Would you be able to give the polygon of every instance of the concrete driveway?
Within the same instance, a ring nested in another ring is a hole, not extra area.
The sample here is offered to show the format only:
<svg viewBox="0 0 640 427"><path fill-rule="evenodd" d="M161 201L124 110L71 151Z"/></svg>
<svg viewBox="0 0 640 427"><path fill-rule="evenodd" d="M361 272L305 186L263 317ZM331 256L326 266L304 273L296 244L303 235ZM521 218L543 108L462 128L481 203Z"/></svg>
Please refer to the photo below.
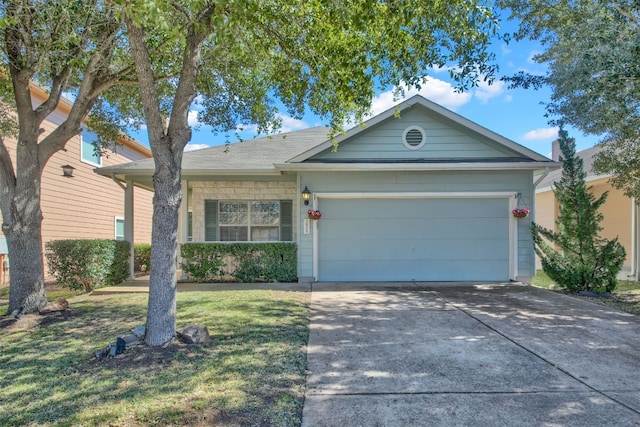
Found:
<svg viewBox="0 0 640 427"><path fill-rule="evenodd" d="M307 389L303 412L303 426L640 426L640 321L637 317L566 296L519 284L368 284L313 284L311 322L308 353Z"/></svg>

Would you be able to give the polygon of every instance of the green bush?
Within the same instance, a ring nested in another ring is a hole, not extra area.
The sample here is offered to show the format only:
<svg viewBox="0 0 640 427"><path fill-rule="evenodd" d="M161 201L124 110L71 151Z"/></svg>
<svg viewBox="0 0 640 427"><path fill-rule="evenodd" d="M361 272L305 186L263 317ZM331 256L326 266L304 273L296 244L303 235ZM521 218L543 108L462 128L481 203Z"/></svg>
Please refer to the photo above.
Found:
<svg viewBox="0 0 640 427"><path fill-rule="evenodd" d="M82 290L89 292L96 288L121 283L127 278L129 271L129 242L101 239L94 240L59 240L46 243L46 258L50 272L61 286L71 289Z"/></svg>
<svg viewBox="0 0 640 427"><path fill-rule="evenodd" d="M278 243L189 243L181 245L182 267L183 271L191 280L200 281L219 281L226 277L240 282L268 281L285 282L294 282L297 278L297 249L294 243Z"/></svg>
<svg viewBox="0 0 640 427"><path fill-rule="evenodd" d="M134 244L134 261L135 271L145 273L150 271L151 245L149 244Z"/></svg>

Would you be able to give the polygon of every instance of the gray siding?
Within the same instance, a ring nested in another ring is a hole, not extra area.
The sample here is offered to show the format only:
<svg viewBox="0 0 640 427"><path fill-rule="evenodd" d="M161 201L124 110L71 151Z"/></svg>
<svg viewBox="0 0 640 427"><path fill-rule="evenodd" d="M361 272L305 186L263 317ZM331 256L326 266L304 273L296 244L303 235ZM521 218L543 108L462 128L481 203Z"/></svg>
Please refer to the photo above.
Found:
<svg viewBox="0 0 640 427"><path fill-rule="evenodd" d="M402 113L401 117L397 119L391 119L364 131L340 146L336 152L326 151L313 158L325 160L350 160L373 159L414 159L418 158L435 159L445 159L468 158L476 159L489 158L522 157L502 146L440 117L435 117L433 113L419 106L415 107ZM426 144L419 149L411 150L402 144L402 137L404 130L411 126L419 126L423 128L426 134Z"/></svg>

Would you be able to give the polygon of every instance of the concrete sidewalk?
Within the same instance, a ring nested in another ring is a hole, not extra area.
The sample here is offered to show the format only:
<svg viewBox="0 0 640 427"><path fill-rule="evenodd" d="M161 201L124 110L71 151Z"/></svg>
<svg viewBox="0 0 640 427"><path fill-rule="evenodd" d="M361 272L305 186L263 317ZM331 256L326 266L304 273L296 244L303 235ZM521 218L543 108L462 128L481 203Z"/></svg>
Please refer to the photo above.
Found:
<svg viewBox="0 0 640 427"><path fill-rule="evenodd" d="M303 412L303 426L640 426L640 321L637 317L583 301L532 287L518 284L473 285L388 283L384 284L314 284L312 290L312 314L308 351L307 389Z"/></svg>

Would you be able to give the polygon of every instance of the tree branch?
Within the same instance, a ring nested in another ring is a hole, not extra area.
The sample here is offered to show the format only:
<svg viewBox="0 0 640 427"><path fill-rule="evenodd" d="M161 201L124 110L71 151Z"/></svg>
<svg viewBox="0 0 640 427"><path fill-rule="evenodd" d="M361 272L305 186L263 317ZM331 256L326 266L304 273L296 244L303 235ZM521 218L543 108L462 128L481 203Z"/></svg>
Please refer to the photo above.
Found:
<svg viewBox="0 0 640 427"><path fill-rule="evenodd" d="M614 1L614 2L611 3L616 10L622 15L629 19L629 20L637 25L640 25L640 18L639 18L635 16L631 13L623 9L618 3Z"/></svg>
<svg viewBox="0 0 640 427"><path fill-rule="evenodd" d="M139 27L135 25L131 17L125 17L129 35L129 39L137 71L140 90L146 119L150 142L153 148L153 142L161 140L164 136L164 122L162 114L160 110L160 101L158 97L157 89L148 49L145 42L145 38L143 30Z"/></svg>
<svg viewBox="0 0 640 427"><path fill-rule="evenodd" d="M11 157L4 141L4 139L0 134L0 203L4 203L1 207L5 222L10 221L10 216L6 217L5 215L10 214L10 203L6 203L13 199L13 195L15 191L16 181L15 171L11 159Z"/></svg>
<svg viewBox="0 0 640 427"><path fill-rule="evenodd" d="M201 60L201 52L204 41L212 32L211 22L215 7L209 4L198 13L198 19L189 26L186 41L181 72L177 89L175 94L171 116L169 123L168 134L184 132L190 132L190 127L188 123L188 114L190 106L196 95L196 90L195 86ZM175 148L181 151L185 146ZM186 146L188 140L183 142Z"/></svg>

